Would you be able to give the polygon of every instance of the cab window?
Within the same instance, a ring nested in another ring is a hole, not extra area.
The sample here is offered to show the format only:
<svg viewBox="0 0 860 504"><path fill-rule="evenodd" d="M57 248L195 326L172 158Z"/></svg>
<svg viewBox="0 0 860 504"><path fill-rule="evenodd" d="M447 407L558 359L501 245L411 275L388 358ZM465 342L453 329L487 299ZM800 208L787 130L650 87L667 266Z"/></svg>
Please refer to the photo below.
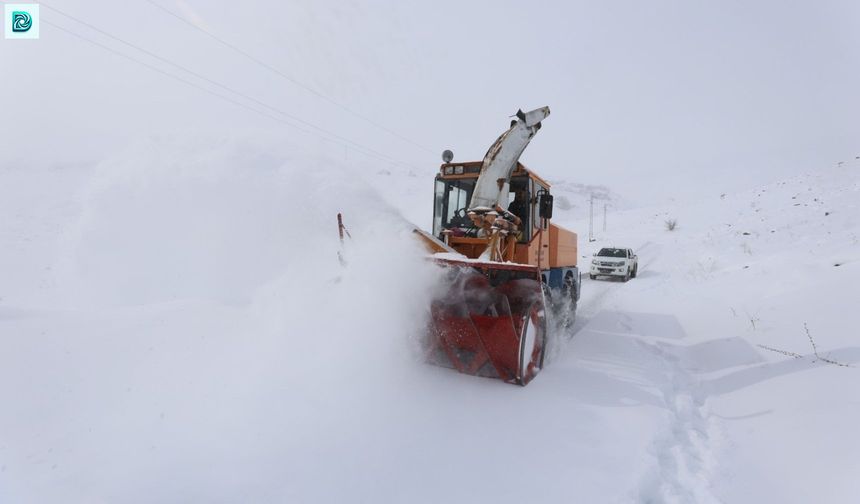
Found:
<svg viewBox="0 0 860 504"><path fill-rule="evenodd" d="M531 180L525 176L511 178L509 189L507 210L521 219L522 222L521 227L522 232L519 242L528 242L532 235L533 210L532 195L533 194Z"/></svg>
<svg viewBox="0 0 860 504"><path fill-rule="evenodd" d="M436 180L435 196L433 230L435 235L439 236L442 230L454 227L471 227L472 223L464 213L467 209L476 183L476 179L462 179L458 180Z"/></svg>

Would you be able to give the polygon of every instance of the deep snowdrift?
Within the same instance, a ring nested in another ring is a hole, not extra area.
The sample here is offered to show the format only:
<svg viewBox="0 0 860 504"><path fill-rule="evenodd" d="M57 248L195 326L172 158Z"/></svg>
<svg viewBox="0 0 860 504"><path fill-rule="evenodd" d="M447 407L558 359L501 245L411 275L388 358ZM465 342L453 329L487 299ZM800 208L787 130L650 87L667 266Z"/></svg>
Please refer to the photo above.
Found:
<svg viewBox="0 0 860 504"><path fill-rule="evenodd" d="M147 142L94 168L68 168L77 175L59 193L71 215L32 200L20 228L49 222L53 233L44 235L38 247L58 251L42 259L47 279L41 285L15 284L10 297L36 301L1 308L4 396L13 415L4 415L1 446L3 490L12 501L74 502L97 497L126 501L238 500L257 479L278 476L276 487L261 488L254 501L289 487L289 464L275 461L283 454L301 466L338 433L351 438L361 432L339 421L391 408L374 397L395 387L412 363L410 340L423 323L433 273L411 236L411 226L356 176L357 168L341 166L331 160L304 157L277 146L241 142L199 143L190 147L162 142ZM3 174L34 195L53 181L11 169ZM342 210L354 239L344 245L349 268L340 267L335 214ZM20 258L14 251L5 257L7 266Z"/></svg>

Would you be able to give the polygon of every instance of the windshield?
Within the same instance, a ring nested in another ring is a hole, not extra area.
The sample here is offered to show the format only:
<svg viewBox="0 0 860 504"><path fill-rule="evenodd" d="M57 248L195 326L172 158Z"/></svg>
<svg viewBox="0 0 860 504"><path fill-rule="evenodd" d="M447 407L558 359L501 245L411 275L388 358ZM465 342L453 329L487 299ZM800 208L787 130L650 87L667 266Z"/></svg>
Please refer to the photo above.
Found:
<svg viewBox="0 0 860 504"><path fill-rule="evenodd" d="M434 213L434 233L438 236L442 229L448 229L454 227L473 227L471 221L466 214L472 192L475 186L475 179L444 180L437 180Z"/></svg>
<svg viewBox="0 0 860 504"><path fill-rule="evenodd" d="M600 256L605 257L626 258L626 253L625 249L604 248L599 251L597 255Z"/></svg>
<svg viewBox="0 0 860 504"><path fill-rule="evenodd" d="M477 178L450 179L446 180L437 178L435 186L435 194L433 228L433 234L441 238L441 231L448 229L458 230L454 236L477 236L477 229L467 214L476 183ZM531 196L529 179L525 176L511 178L509 190L506 201L502 200L502 207L521 219L521 227L516 235L520 243L528 243L533 235L532 226L538 227L534 209L535 201Z"/></svg>

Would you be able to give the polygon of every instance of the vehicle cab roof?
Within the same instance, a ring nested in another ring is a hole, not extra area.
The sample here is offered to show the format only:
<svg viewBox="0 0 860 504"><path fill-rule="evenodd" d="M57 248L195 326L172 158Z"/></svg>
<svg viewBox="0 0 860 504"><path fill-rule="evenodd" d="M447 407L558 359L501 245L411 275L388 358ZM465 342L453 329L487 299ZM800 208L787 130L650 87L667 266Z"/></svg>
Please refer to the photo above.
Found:
<svg viewBox="0 0 860 504"><path fill-rule="evenodd" d="M437 179L446 180L467 179L478 178L483 161L471 161L467 162L462 162L442 163ZM521 163L519 161L511 177L523 176L524 175L528 176L546 188L550 188L551 184ZM451 173L447 173L447 168L451 168Z"/></svg>

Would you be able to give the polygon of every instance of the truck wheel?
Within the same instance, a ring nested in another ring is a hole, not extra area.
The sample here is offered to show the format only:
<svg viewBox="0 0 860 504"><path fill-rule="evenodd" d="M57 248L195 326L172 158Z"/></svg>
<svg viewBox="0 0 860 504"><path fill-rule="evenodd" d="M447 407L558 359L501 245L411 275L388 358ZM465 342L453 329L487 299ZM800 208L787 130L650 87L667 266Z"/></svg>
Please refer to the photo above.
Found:
<svg viewBox="0 0 860 504"><path fill-rule="evenodd" d="M596 275L590 274L589 275L590 279L592 280L596 279Z"/></svg>
<svg viewBox="0 0 860 504"><path fill-rule="evenodd" d="M565 278L563 288L564 296L561 301L567 304L564 314L564 327L569 328L573 326L575 321L577 307L578 303L577 297L577 288L575 280L572 274L569 273Z"/></svg>
<svg viewBox="0 0 860 504"><path fill-rule="evenodd" d="M638 274L638 264L636 264L631 275L631 278L636 278Z"/></svg>
<svg viewBox="0 0 860 504"><path fill-rule="evenodd" d="M629 268L623 278L623 282L627 282L631 277L631 272Z"/></svg>

